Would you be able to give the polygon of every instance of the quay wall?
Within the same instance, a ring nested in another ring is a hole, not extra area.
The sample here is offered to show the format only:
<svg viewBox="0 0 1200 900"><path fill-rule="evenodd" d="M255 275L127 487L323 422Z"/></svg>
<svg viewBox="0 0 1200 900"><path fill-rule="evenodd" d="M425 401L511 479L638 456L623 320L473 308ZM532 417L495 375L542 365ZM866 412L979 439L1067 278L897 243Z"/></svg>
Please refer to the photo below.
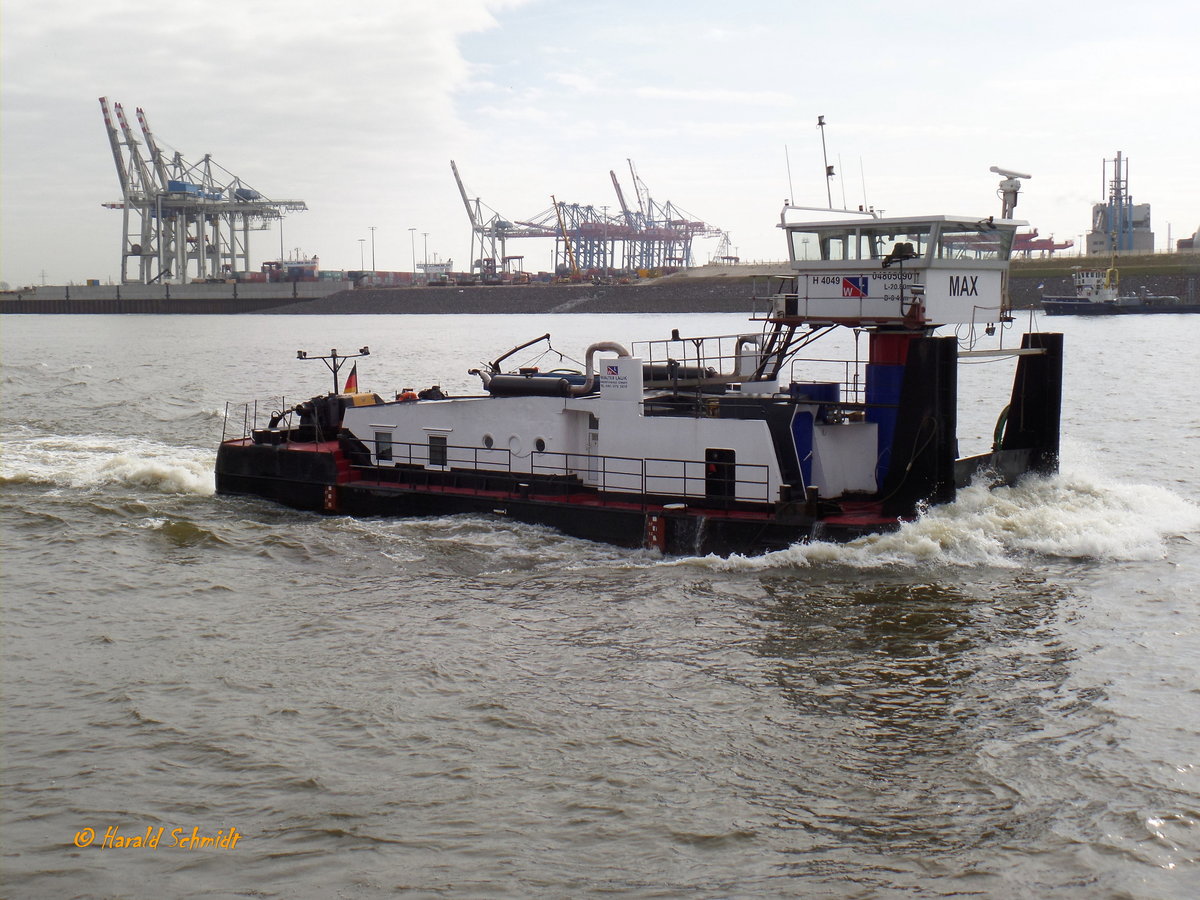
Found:
<svg viewBox="0 0 1200 900"><path fill-rule="evenodd" d="M54 313L59 314L268 314L291 315L448 314L669 313L752 312L754 296L770 292L766 277L730 276L670 276L629 285L551 285L371 288L331 290L323 283L157 286L133 285L93 287L40 288L35 292L7 292L0 296L0 314ZM1200 270L1200 266L1172 274L1122 274L1122 291L1178 296L1186 302L1200 302ZM1071 294L1070 275L1009 276L1010 294L1014 308L1037 308L1041 295Z"/></svg>
<svg viewBox="0 0 1200 900"><path fill-rule="evenodd" d="M0 293L0 314L231 314L263 311L273 307L326 296L332 292L349 288L350 282L289 282L285 283L222 283L146 285L142 284L42 286Z"/></svg>

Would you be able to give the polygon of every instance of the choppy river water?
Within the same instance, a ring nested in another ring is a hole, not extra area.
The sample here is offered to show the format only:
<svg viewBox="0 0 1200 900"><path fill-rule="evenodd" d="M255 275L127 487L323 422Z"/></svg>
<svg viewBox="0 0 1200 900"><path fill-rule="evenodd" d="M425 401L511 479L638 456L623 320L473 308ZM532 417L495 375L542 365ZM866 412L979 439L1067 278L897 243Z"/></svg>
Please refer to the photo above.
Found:
<svg viewBox="0 0 1200 900"><path fill-rule="evenodd" d="M1194 898L1200 875L1200 433L1197 316L1043 321L1068 336L1062 474L1012 489L974 489L895 534L846 546L815 544L752 559L678 559L572 540L546 530L482 518L354 520L298 513L255 500L213 496L212 469L225 401L285 393L296 400L328 389L330 373L294 352L372 346L359 371L364 388L469 387L467 368L543 331L575 356L591 341L743 330L744 316L10 317L3 322L3 429L0 461L3 616L3 893L11 897L927 897ZM964 374L963 431L987 437L996 404L990 367Z"/></svg>

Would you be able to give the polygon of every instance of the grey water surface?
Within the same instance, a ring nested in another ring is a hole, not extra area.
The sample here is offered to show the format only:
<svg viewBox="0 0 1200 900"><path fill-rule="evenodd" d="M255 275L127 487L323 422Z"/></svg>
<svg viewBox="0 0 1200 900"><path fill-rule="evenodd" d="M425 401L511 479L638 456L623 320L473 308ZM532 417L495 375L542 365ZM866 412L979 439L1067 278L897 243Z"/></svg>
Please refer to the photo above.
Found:
<svg viewBox="0 0 1200 900"><path fill-rule="evenodd" d="M479 517L356 520L300 513L257 500L213 496L212 469L227 400L304 398L330 389L330 372L294 351L373 349L358 365L361 386L383 393L438 383L453 393L476 389L465 370L543 331L575 359L590 342L753 330L740 315L562 317L9 316L3 322L3 431L0 455L3 627L3 895L16 898L737 897L924 897L1191 898L1200 883L1200 419L1195 355L1200 316L1041 321L1043 329L1066 331L1063 473L1006 490L974 487L895 534L843 546L816 543L753 559L679 559L569 539L548 530ZM978 365L963 373L962 446L988 442L1011 369Z"/></svg>

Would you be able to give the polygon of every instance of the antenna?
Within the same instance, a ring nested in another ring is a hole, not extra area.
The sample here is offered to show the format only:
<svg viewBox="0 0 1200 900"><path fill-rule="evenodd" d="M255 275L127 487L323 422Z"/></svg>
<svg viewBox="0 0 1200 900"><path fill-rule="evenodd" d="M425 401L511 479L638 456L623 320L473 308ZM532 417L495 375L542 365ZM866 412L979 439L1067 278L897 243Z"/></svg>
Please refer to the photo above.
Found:
<svg viewBox="0 0 1200 900"><path fill-rule="evenodd" d="M784 146L786 167L789 185L788 203L790 204L794 202L795 196L792 181L792 176L790 166L790 159L786 143Z"/></svg>
<svg viewBox="0 0 1200 900"><path fill-rule="evenodd" d="M827 198L829 209L833 209L832 203L830 179L834 176L834 169L828 163L824 131L825 125L825 120L823 115L819 115L818 118L817 126L821 131L823 158L825 165L825 174L827 185Z"/></svg>
<svg viewBox="0 0 1200 900"><path fill-rule="evenodd" d="M331 349L329 356L310 356L303 350L297 350L297 358L302 360L315 359L323 360L333 375L333 394L338 394L338 372L347 360L353 359L370 355L369 347L364 346L355 354L340 355L336 349Z"/></svg>

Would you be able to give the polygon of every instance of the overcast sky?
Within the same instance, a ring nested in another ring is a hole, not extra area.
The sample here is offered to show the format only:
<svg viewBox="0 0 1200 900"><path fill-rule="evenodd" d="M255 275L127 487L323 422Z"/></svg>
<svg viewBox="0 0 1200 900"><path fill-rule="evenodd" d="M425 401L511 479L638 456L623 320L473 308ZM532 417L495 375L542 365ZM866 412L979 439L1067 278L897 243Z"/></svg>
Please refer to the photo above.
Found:
<svg viewBox="0 0 1200 900"><path fill-rule="evenodd" d="M318 255L325 269L370 267L372 231L377 269L408 270L426 252L468 268L469 224L448 164L456 159L469 193L509 220L529 219L560 201L617 208L609 171L615 170L630 198L629 158L653 195L727 232L742 259L778 260L785 255L776 225L782 200L826 206L818 115L824 115L835 205L867 203L895 214L1000 212L992 164L1032 173L1017 211L1045 236L1076 240L1089 229L1091 203L1104 199L1102 162L1124 151L1133 201L1151 204L1158 248L1200 227L1200 79L1200 5L1191 0L1146 3L940 2L617 0L586 4L543 0L252 0L89 0L4 0L1 279L15 285L119 278L122 214L100 206L121 196L97 97L144 110L160 144L194 162L206 155L272 199L303 199L310 209L284 220L284 251ZM253 262L279 257L280 233L275 229L252 235ZM549 268L552 241L524 241L527 270ZM700 242L696 262L706 262L716 242Z"/></svg>

